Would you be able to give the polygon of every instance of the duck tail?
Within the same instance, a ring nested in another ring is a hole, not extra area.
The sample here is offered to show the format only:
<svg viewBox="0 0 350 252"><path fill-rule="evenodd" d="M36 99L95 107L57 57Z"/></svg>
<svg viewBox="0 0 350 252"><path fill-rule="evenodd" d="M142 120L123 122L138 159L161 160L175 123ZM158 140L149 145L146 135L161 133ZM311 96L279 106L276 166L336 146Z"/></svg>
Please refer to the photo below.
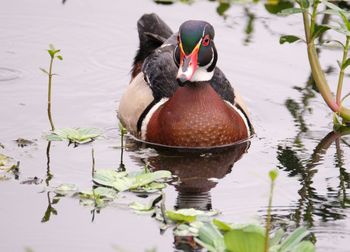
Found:
<svg viewBox="0 0 350 252"><path fill-rule="evenodd" d="M157 15L153 13L149 14L145 14L138 20L137 24L139 36L139 42L140 40L139 48L134 59L132 70L132 79L141 71L142 64L146 57L150 55L153 51L164 43L164 41L168 39L173 33L169 26Z"/></svg>

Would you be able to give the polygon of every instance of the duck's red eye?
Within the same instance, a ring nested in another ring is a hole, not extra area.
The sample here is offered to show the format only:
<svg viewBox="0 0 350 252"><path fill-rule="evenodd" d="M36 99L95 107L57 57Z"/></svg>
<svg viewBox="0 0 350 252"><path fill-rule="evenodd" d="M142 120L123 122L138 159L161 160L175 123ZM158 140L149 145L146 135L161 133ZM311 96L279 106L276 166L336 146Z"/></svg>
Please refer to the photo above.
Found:
<svg viewBox="0 0 350 252"><path fill-rule="evenodd" d="M209 35L205 35L205 36L202 41L202 45L204 46L208 46L210 42L210 40Z"/></svg>

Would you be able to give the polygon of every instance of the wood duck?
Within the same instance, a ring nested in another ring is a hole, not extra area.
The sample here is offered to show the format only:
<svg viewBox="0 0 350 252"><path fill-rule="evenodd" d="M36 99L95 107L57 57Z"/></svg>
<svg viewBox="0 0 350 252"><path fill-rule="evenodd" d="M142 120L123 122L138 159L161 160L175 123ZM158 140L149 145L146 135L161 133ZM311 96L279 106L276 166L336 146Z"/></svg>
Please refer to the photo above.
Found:
<svg viewBox="0 0 350 252"><path fill-rule="evenodd" d="M132 71L132 79L120 101L118 112L118 116L122 124L132 135L146 142L168 146L185 147L214 147L230 145L249 138L254 132L245 106L241 98L233 89L223 73L216 65L218 57L214 42L214 29L212 25L204 21L190 20L183 23L180 27L178 32L174 34L168 26L155 14L145 14L138 20L138 30L140 42L139 49L134 59Z"/></svg>

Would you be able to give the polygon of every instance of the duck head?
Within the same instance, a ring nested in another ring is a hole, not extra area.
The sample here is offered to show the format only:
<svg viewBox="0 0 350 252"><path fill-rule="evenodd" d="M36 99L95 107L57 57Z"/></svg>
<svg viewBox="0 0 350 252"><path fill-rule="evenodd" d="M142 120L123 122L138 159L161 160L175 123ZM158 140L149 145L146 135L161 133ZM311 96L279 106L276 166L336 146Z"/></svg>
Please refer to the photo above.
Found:
<svg viewBox="0 0 350 252"><path fill-rule="evenodd" d="M217 60L217 53L213 39L214 39L214 29L211 24L204 21L194 20L190 20L185 22L180 26L177 38L177 45L174 51L174 61L180 67L176 78L180 86L193 82L209 81L213 76Z"/></svg>

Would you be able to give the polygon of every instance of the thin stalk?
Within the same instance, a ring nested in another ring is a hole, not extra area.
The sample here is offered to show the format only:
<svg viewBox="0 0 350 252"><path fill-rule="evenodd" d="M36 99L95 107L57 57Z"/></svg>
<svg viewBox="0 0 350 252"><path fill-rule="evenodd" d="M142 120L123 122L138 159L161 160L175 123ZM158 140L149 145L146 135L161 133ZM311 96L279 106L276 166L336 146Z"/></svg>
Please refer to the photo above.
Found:
<svg viewBox="0 0 350 252"><path fill-rule="evenodd" d="M271 180L271 184L270 189L269 199L267 213L266 225L265 232L265 243L264 252L268 252L269 250L269 236L271 225L271 215L272 201L273 197L274 185L275 185L274 180Z"/></svg>
<svg viewBox="0 0 350 252"><path fill-rule="evenodd" d="M341 96L343 83L345 70L343 67L343 65L347 59L348 52L349 48L350 37L348 36L346 36L346 42L344 47L343 56L340 68L341 69L339 75L337 90L336 97L336 102L339 107L341 104L342 99Z"/></svg>
<svg viewBox="0 0 350 252"><path fill-rule="evenodd" d="M341 105L337 103L335 98L331 91L320 64L315 45L312 39L311 29L308 10L304 10L302 14L303 16L303 20L306 40L307 46L308 57L310 65L312 71L312 75L315 81L316 85L324 100L331 110L339 114L339 116L343 118L343 121L350 122L350 109ZM316 9L313 13L313 16L316 16ZM313 20L315 23L315 17Z"/></svg>
<svg viewBox="0 0 350 252"><path fill-rule="evenodd" d="M48 77L49 75L48 86L48 105L47 109L49 121L51 126L51 130L54 131L55 129L55 127L52 119L51 110L51 98L52 82L52 78L53 74L52 73L52 69L54 57L51 56L50 64L49 68L49 72Z"/></svg>
<svg viewBox="0 0 350 252"><path fill-rule="evenodd" d="M95 157L94 152L95 154L93 146L91 150L92 162L92 179L94 177L95 171Z"/></svg>
<svg viewBox="0 0 350 252"><path fill-rule="evenodd" d="M317 7L318 9L319 0L315 0L313 5L313 9L311 18L311 22L310 29L311 35L313 35L315 30L316 21Z"/></svg>
<svg viewBox="0 0 350 252"><path fill-rule="evenodd" d="M312 72L313 77L318 88L323 98L329 107L335 112L339 112L339 107L336 103L333 95L330 89L320 64L314 43L311 36L310 27L309 14L307 10L302 13L303 15L304 27L307 45L307 49L309 61ZM350 112L349 115L350 119Z"/></svg>

